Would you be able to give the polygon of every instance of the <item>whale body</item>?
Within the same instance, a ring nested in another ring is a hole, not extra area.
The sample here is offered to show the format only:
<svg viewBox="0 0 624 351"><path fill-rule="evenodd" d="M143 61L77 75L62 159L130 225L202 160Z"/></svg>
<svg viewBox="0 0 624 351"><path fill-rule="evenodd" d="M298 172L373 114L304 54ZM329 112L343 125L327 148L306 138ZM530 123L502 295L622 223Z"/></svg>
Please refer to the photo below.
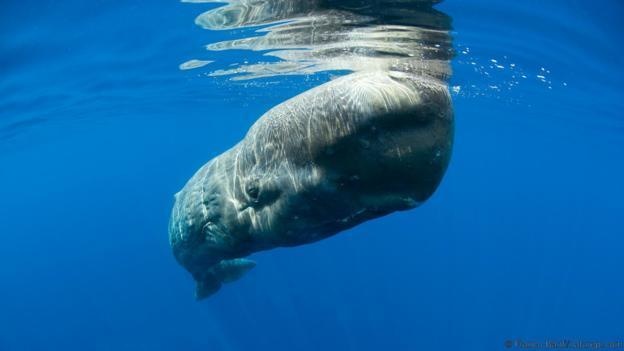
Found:
<svg viewBox="0 0 624 351"><path fill-rule="evenodd" d="M259 118L240 142L203 166L176 195L169 226L169 240L177 261L189 271L197 283L196 298L202 299L216 292L222 284L238 279L256 265L247 256L258 251L307 244L329 237L363 222L395 212L414 208L429 198L439 185L450 160L453 138L453 110L446 82L431 76L391 70L372 70L352 73L309 90L274 107Z"/></svg>

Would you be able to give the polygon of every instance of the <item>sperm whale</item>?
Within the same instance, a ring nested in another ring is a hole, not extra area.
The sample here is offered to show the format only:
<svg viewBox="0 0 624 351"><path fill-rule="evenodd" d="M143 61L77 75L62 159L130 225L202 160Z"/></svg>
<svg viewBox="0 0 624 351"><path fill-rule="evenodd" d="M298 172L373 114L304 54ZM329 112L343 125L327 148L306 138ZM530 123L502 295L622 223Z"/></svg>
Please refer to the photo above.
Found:
<svg viewBox="0 0 624 351"><path fill-rule="evenodd" d="M363 54L376 64L363 65L361 60L351 73L318 86L279 104L268 111L255 122L241 141L204 165L177 194L169 225L169 241L177 261L188 270L196 281L196 298L201 299L214 294L223 284L239 279L256 264L246 257L257 251L308 244L329 237L366 221L395 212L415 208L429 198L440 184L451 157L454 121L452 104L445 78L446 61L437 57L415 59L395 54L389 59L379 61L379 50L406 49L409 43L398 38L378 45L372 40L373 53ZM238 14L254 13L254 18L227 18L227 5L198 18L211 26L233 23L238 25L266 21L266 17L258 18L258 11L233 11ZM329 65L345 65L345 57L332 54L307 52L307 60L315 57L318 71ZM281 21L285 17L284 2L259 1L247 3L233 1L230 6L277 6L272 9ZM262 75L267 67L250 66L243 70L252 75ZM368 16L339 9L340 18L359 18ZM295 40L310 42L304 29L294 35ZM309 13L312 9L293 6L285 10ZM318 8L312 17L317 18L328 9ZM286 44L278 40L270 43L276 48ZM378 31L384 23L364 31ZM414 52L426 51L421 45L413 48ZM346 28L351 35L359 29ZM279 25L273 34L285 29ZM329 18L336 15L334 7ZM303 1L307 7L315 4ZM334 35L343 29L334 29ZM414 30L411 24L406 30Z"/></svg>

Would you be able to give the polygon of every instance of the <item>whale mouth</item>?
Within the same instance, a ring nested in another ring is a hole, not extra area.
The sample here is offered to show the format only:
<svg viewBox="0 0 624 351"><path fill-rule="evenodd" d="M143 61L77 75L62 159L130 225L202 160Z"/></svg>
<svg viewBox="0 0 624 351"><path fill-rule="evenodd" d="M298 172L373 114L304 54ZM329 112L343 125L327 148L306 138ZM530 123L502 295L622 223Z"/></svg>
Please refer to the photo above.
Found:
<svg viewBox="0 0 624 351"><path fill-rule="evenodd" d="M202 225L182 226L173 226L173 232L170 232L171 242L171 246L176 260L197 280L201 280L208 270L223 259L229 256L224 249L229 237L226 231L221 228L212 221L209 221Z"/></svg>
<svg viewBox="0 0 624 351"><path fill-rule="evenodd" d="M218 291L223 283L229 283L239 279L250 270L256 266L255 262L251 260L243 258L236 258L234 259L222 260L202 272L201 276L195 277L196 282L195 297L198 301L204 299L212 295Z"/></svg>

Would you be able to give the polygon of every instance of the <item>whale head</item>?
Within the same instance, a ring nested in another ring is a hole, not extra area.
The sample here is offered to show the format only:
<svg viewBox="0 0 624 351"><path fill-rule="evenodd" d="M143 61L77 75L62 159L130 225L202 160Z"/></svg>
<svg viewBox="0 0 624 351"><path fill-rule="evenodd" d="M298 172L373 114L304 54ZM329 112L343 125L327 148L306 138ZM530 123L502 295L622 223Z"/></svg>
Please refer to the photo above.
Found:
<svg viewBox="0 0 624 351"><path fill-rule="evenodd" d="M170 243L176 258L193 276L198 284L197 297L204 297L216 291L222 282L232 281L254 266L250 261L241 259L254 252L279 247L302 245L323 239L370 219L416 207L430 197L440 182L450 159L453 123L450 97L445 85L431 80L416 79L400 74L374 73L355 73L309 91L270 110L254 124L242 141L201 168L177 195L169 227Z"/></svg>

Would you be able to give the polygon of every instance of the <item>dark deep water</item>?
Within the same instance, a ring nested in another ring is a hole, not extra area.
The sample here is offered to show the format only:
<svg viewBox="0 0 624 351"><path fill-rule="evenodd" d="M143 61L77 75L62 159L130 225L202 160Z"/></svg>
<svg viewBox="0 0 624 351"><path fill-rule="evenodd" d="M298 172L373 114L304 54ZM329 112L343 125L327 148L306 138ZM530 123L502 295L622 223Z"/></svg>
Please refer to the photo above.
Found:
<svg viewBox="0 0 624 351"><path fill-rule="evenodd" d="M272 77L234 82L207 73L235 62L256 61L261 53L239 50L211 52L202 49L208 43L251 35L254 29L209 32L193 24L195 17L216 4L187 4L174 1L23 1L3 1L0 12L0 226L4 240L0 248L0 350L503 350L505 340L624 342L624 231L622 221L624 210L624 133L620 25L624 7L619 1L447 1L435 7L453 18L453 42L456 52L450 84L455 105L456 135L452 163L437 193L420 208L372 221L317 244L256 254L257 269L200 304L193 300L193 281L172 257L166 235L173 195L197 168L238 141L259 115L278 103L327 80L332 73ZM201 69L179 70L179 65L191 59L216 60Z"/></svg>

